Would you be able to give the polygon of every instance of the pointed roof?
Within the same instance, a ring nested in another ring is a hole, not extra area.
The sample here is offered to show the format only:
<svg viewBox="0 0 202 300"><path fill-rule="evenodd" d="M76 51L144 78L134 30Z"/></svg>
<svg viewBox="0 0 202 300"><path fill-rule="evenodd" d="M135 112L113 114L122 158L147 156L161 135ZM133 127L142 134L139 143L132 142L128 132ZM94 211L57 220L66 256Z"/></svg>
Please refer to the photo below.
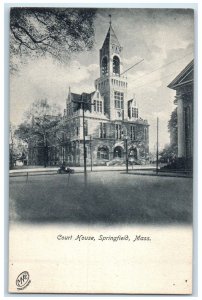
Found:
<svg viewBox="0 0 202 300"><path fill-rule="evenodd" d="M73 102L75 110L80 109L82 106L81 102L82 100L85 104L85 109L92 111L91 110L91 100L95 92L95 91L91 93L86 93L78 94L70 92L69 97L70 95L70 101Z"/></svg>
<svg viewBox="0 0 202 300"><path fill-rule="evenodd" d="M103 44L102 48L110 44L114 44L120 47L121 47L121 46L115 33L112 27L111 22L105 39Z"/></svg>
<svg viewBox="0 0 202 300"><path fill-rule="evenodd" d="M70 92L70 98L72 102L77 102L81 101L81 95L79 94L74 93Z"/></svg>
<svg viewBox="0 0 202 300"><path fill-rule="evenodd" d="M194 60L192 60L175 78L168 86L169 88L174 89L179 86L193 82L194 72Z"/></svg>

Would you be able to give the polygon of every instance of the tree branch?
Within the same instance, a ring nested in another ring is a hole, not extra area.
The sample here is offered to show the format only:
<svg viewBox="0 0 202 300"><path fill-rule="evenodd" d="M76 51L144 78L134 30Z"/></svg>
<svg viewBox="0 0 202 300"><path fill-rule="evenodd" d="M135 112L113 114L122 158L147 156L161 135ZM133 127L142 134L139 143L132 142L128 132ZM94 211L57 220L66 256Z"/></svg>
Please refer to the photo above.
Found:
<svg viewBox="0 0 202 300"><path fill-rule="evenodd" d="M16 26L16 28L18 28L24 31L27 35L32 41L32 42L37 44L40 43L41 43L49 37L51 35L49 35L44 38L40 40L36 40L29 32L28 30L27 30L22 26L17 23L15 24Z"/></svg>
<svg viewBox="0 0 202 300"><path fill-rule="evenodd" d="M38 17L36 12L33 12L34 15L39 22L46 26L49 25L43 21Z"/></svg>

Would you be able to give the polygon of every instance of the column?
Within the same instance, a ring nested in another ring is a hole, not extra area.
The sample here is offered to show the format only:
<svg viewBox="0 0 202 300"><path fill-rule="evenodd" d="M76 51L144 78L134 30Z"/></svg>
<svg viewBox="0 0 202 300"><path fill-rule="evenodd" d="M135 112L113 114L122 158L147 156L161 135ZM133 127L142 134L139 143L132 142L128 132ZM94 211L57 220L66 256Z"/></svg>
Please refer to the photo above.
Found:
<svg viewBox="0 0 202 300"><path fill-rule="evenodd" d="M178 158L185 157L185 139L184 116L183 100L181 95L177 93L177 112L178 130Z"/></svg>

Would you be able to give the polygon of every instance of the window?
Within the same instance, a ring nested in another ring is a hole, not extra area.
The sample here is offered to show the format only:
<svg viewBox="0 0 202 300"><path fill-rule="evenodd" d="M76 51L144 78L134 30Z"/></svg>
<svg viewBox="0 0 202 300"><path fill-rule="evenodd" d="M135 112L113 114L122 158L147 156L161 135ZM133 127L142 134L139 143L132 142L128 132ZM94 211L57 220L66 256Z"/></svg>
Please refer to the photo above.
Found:
<svg viewBox="0 0 202 300"><path fill-rule="evenodd" d="M104 75L108 75L108 60L106 56L102 59L102 74Z"/></svg>
<svg viewBox="0 0 202 300"><path fill-rule="evenodd" d="M100 123L99 136L101 138L106 138L106 123L101 123L103 122Z"/></svg>
<svg viewBox="0 0 202 300"><path fill-rule="evenodd" d="M122 137L122 126L120 124L116 124L115 127L115 138L117 139L121 139Z"/></svg>
<svg viewBox="0 0 202 300"><path fill-rule="evenodd" d="M98 148L97 157L99 159L109 159L109 149L105 146L100 147Z"/></svg>
<svg viewBox="0 0 202 300"><path fill-rule="evenodd" d="M132 117L134 118L138 118L138 108L134 108L133 106L132 111Z"/></svg>
<svg viewBox="0 0 202 300"><path fill-rule="evenodd" d="M94 110L95 112L99 112L102 113L103 111L103 106L102 101L94 100Z"/></svg>
<svg viewBox="0 0 202 300"><path fill-rule="evenodd" d="M144 131L144 139L146 142L147 138L147 128L145 126Z"/></svg>
<svg viewBox="0 0 202 300"><path fill-rule="evenodd" d="M119 77L120 73L120 61L118 57L119 56L114 56L113 59L113 74L118 75Z"/></svg>
<svg viewBox="0 0 202 300"><path fill-rule="evenodd" d="M125 93L115 91L114 94L115 108L122 109L123 109L124 94Z"/></svg>
<svg viewBox="0 0 202 300"><path fill-rule="evenodd" d="M137 133L136 130L136 126L132 125L131 128L130 136L131 140L136 140L137 136L136 138Z"/></svg>
<svg viewBox="0 0 202 300"><path fill-rule="evenodd" d="M102 113L102 101L97 101L97 111Z"/></svg>

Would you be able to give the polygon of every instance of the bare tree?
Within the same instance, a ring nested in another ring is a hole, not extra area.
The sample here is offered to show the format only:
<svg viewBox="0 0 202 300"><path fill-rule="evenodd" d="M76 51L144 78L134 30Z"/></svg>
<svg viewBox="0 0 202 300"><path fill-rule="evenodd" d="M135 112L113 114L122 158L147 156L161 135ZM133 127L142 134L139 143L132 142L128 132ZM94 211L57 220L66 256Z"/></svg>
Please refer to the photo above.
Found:
<svg viewBox="0 0 202 300"><path fill-rule="evenodd" d="M46 167L48 162L48 147L56 142L57 137L57 133L60 129L61 125L61 116L59 113L59 108L55 105L50 105L46 99L42 99L35 102L31 105L29 110L25 112L25 121L19 125L15 133L18 138L27 143L29 149L34 147L42 149L43 155L44 167Z"/></svg>

